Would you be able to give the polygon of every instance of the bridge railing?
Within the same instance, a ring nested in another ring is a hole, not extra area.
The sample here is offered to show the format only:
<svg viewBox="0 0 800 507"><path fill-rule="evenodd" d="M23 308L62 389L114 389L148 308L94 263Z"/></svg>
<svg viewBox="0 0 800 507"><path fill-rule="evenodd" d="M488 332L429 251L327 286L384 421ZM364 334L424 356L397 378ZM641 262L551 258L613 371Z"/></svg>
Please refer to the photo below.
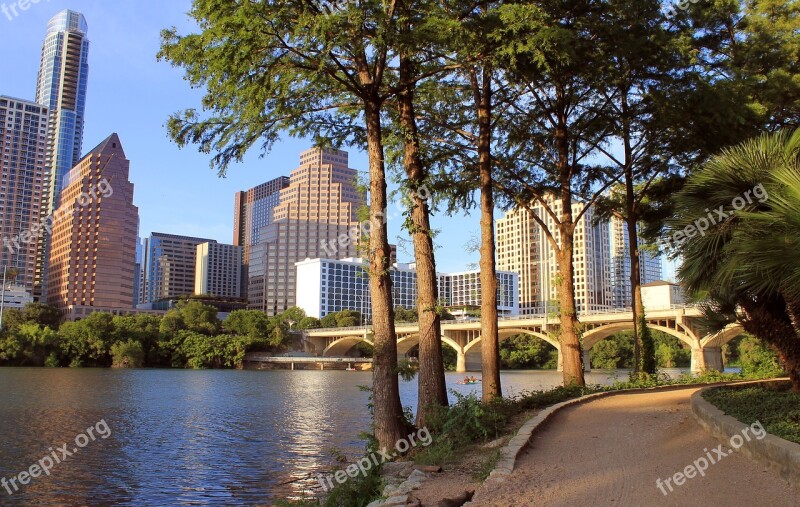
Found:
<svg viewBox="0 0 800 507"><path fill-rule="evenodd" d="M272 356L268 354L260 353L249 353L245 355L245 361L256 362L289 363L345 363L349 362L358 363L369 363L373 362L373 358L359 358L337 357L314 357L300 356L296 357L278 356Z"/></svg>
<svg viewBox="0 0 800 507"><path fill-rule="evenodd" d="M537 319L543 319L547 318L555 323L558 319L557 315L542 313L535 314L504 316L498 317L498 321L513 321ZM372 325L362 325L349 327L309 329L304 331L311 332L334 333L346 331L358 331L372 332ZM579 319L581 316L602 315L632 313L630 306L625 308L614 308L606 310L595 310L583 312L579 312ZM696 303L687 303L683 304L674 304L667 308L655 309L651 311L673 310L682 309L695 308L700 305ZM480 322L480 317L470 317L452 320L442 321L442 325L453 324ZM418 322L396 322L394 326L398 327L418 325Z"/></svg>

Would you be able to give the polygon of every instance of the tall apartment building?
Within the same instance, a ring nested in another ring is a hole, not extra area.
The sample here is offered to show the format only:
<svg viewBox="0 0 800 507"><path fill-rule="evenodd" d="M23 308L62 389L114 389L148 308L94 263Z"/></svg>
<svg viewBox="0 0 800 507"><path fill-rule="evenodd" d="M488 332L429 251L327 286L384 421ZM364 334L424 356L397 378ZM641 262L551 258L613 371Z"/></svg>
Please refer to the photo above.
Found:
<svg viewBox="0 0 800 507"><path fill-rule="evenodd" d="M106 310L121 309L130 310L133 305L136 242L138 225L138 208L133 205L134 186L129 180L129 163L117 134L112 134L84 157L65 177L60 205L53 215L53 227L49 268L47 299L49 303L70 314L77 307L89 307Z"/></svg>
<svg viewBox="0 0 800 507"><path fill-rule="evenodd" d="M154 232L144 240L142 266L143 276L141 304L151 304L160 300L191 295L195 293L195 283L197 246L204 243L217 243L213 240Z"/></svg>
<svg viewBox="0 0 800 507"><path fill-rule="evenodd" d="M71 10L63 10L54 16L48 23L47 32L43 45L37 85L36 98L37 102L49 108L53 113L53 153L51 170L53 176L50 183L51 210L58 206L58 195L63 186L63 178L77 163L81 156L88 77L88 61L89 41L87 37L88 27L86 20L82 14Z"/></svg>
<svg viewBox="0 0 800 507"><path fill-rule="evenodd" d="M233 245L243 247L243 264L241 285L243 298L247 298L247 290L248 270L251 248L259 242L261 229L270 224L272 219L272 211L280 202L280 191L289 186L290 178L286 176L281 176L272 180L245 191L237 192L235 196Z"/></svg>
<svg viewBox="0 0 800 507"><path fill-rule="evenodd" d="M19 274L13 282L33 294L36 279L42 277L36 272L39 243L44 241L41 225L41 203L50 155L48 132L50 117L48 108L35 103L0 95L0 237L2 241L2 250L0 254L0 270L13 267ZM36 292L41 295L40 286Z"/></svg>
<svg viewBox="0 0 800 507"><path fill-rule="evenodd" d="M533 214L541 218L555 234L557 241L561 241L552 218L538 202L532 210L514 209L496 222L497 265L499 269L519 273L520 315L540 315L550 312L558 299L558 268L555 253L539 223L534 219ZM574 239L574 258L576 304L578 312L608 311L612 306L610 275L610 258L608 224L593 225L594 213L590 208L581 218L576 228ZM557 217L561 212L561 204L551 196L547 200ZM573 203L573 216L577 216L584 208L584 203Z"/></svg>
<svg viewBox="0 0 800 507"><path fill-rule="evenodd" d="M258 240L250 249L248 263L248 308L262 310L272 316L296 305L296 263L307 258L330 257L355 257L357 248L356 241L338 242L339 236L346 236L358 228L356 209L365 202L355 187L357 171L348 167L348 153L343 151L319 148L313 148L301 154L300 166L291 173L289 186L280 190L279 202L272 210L270 222L258 231Z"/></svg>
<svg viewBox="0 0 800 507"><path fill-rule="evenodd" d="M51 111L51 122L49 131L52 154L49 165L43 198L42 220L51 215L59 206L59 197L64 187L63 178L81 159L88 76L88 60L89 46L87 21L82 14L69 10L63 10L50 19L43 44L36 93L36 101ZM50 236L45 236L38 246L37 261L37 270L40 274L35 292L44 291L49 271L47 267Z"/></svg>
<svg viewBox="0 0 800 507"><path fill-rule="evenodd" d="M297 305L310 316L320 318L332 313L344 310L352 310L360 312L367 322L371 322L372 314L367 260L358 258L350 258L338 260L316 258L297 262ZM479 270L460 273L441 273L437 275L439 279L439 298L446 306L457 310L463 307L481 306L481 288ZM394 307L417 308L417 273L413 264L394 264L389 273L392 280ZM516 273L498 271L498 309L501 315L518 315L518 277Z"/></svg>
<svg viewBox="0 0 800 507"><path fill-rule="evenodd" d="M239 246L221 244L214 242L201 243L196 248L196 255L195 294L214 296L218 298L240 298L242 293L241 283L242 283L243 248Z"/></svg>
<svg viewBox="0 0 800 507"><path fill-rule="evenodd" d="M614 216L609 223L610 235L611 279L612 301L614 308L627 308L632 306L632 293L630 279L630 259L629 236L626 222ZM640 249L640 273L642 285L647 284L661 280L662 274L662 262L660 256L654 256L649 253Z"/></svg>

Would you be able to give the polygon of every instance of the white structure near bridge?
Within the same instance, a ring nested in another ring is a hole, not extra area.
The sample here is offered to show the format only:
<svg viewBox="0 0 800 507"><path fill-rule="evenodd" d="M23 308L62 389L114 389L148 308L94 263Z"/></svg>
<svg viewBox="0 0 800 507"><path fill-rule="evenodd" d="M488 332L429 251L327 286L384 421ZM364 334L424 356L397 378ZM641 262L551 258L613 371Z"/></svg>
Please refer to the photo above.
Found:
<svg viewBox="0 0 800 507"><path fill-rule="evenodd" d="M711 369L722 370L723 366L721 349L723 345L741 334L744 330L736 323L717 333L705 334L701 331L700 320L703 313L696 307L679 305L672 308L648 311L646 316L648 328L661 331L677 338L691 349L691 370L697 372ZM473 321L446 321L442 323L442 342L457 351L457 372L481 370L481 323L477 319ZM342 357L359 342L375 343L371 326L308 330L304 333L308 351L323 357ZM619 332L633 328L633 319L630 310L610 313L583 314L580 318L582 329L584 364L589 368L589 351L599 342ZM500 340L519 334L526 334L540 338L554 347L559 352L559 367L561 363L561 347L558 339L559 325L557 319L540 316L503 317L499 321ZM404 356L419 343L419 329L417 324L397 324L398 356Z"/></svg>
<svg viewBox="0 0 800 507"><path fill-rule="evenodd" d="M370 323L372 311L366 260L358 258L348 258L343 260L321 259L309 259L296 263L297 272L296 303L308 316L321 318L331 313L346 310L359 311ZM438 273L439 299L445 307L456 309L481 307L481 291L480 272L476 270L456 273ZM394 264L389 273L392 280L394 307L417 308L417 273L413 264ZM498 271L498 313L504 316L515 316L519 314L519 277L517 273L506 271Z"/></svg>

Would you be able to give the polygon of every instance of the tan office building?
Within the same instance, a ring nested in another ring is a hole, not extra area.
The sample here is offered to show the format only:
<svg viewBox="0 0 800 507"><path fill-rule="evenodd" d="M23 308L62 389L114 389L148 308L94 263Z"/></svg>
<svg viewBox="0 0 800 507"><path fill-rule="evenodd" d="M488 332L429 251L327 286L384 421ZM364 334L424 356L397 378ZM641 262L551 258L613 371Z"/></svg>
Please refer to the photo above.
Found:
<svg viewBox="0 0 800 507"><path fill-rule="evenodd" d="M558 298L558 268L555 253L542 228L534 218L533 213L544 221L551 231L556 231L555 222L538 202L532 210L516 209L506 213L505 218L496 220L497 269L519 273L519 315L540 315L556 311L555 305ZM577 311L581 313L611 310L612 300L610 279L609 224L593 225L594 213L590 208L581 218L576 228L574 243L575 292ZM550 197L548 201L556 216L561 216L561 203ZM573 203L573 216L577 216L584 208L584 203ZM555 234L560 245L560 236Z"/></svg>
<svg viewBox="0 0 800 507"><path fill-rule="evenodd" d="M196 246L195 294L200 295L214 296L218 298L240 298L241 292L243 251L243 247L212 242L207 242Z"/></svg>
<svg viewBox="0 0 800 507"><path fill-rule="evenodd" d="M138 221L138 208L133 205L134 186L129 180L129 163L117 134L112 134L79 162L65 177L59 206L54 213L49 269L47 298L49 303L64 311L75 307L130 310L133 306L135 261Z"/></svg>
<svg viewBox="0 0 800 507"><path fill-rule="evenodd" d="M42 200L51 154L48 132L50 117L48 108L33 102L0 96L0 238L2 242L0 254L0 271L5 268L15 268L19 275L10 282L23 287L25 291L33 293L35 288L38 296L41 292L41 287L35 287L35 281L41 278L36 273L38 245L44 242L44 232L41 227Z"/></svg>
<svg viewBox="0 0 800 507"><path fill-rule="evenodd" d="M248 273L248 307L274 315L296 305L296 263L308 259L356 257L359 226L355 212L365 202L356 189L357 171L348 167L348 153L343 151L315 148L302 153L300 167L291 172L289 187L280 190L279 203L272 209L269 224L259 229L259 241L250 247ZM347 238L355 235L355 241Z"/></svg>

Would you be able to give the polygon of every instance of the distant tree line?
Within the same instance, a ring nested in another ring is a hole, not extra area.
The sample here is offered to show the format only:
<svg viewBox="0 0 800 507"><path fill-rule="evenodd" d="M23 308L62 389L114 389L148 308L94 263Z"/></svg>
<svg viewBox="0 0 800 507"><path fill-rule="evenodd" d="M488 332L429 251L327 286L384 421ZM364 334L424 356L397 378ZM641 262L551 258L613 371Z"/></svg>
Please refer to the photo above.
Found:
<svg viewBox="0 0 800 507"><path fill-rule="evenodd" d="M501 342L501 364L504 369L556 369L558 365L558 351L542 339L524 334L518 334ZM723 346L723 358L726 366L739 367L747 374L761 374L780 371L780 365L775 352L758 339L750 335L746 334ZM590 351L591 367L599 369L633 369L635 360L633 331L622 331L596 344ZM659 331L652 331L655 348L656 363L659 368L688 368L691 364L691 350L677 338Z"/></svg>
<svg viewBox="0 0 800 507"><path fill-rule="evenodd" d="M291 308L276 316L269 317L261 311L239 310L232 312L223 322L218 319L216 309L197 300L183 301L162 316L145 314L130 316L116 316L109 313L96 312L79 321L60 323L61 317L57 309L37 303L30 304L21 310L12 309L5 312L4 329L0 333L0 366L103 367L235 368L240 366L246 353L254 351L279 352L286 350L292 341L290 331L303 325L314 326L316 319L310 320L300 308Z"/></svg>

